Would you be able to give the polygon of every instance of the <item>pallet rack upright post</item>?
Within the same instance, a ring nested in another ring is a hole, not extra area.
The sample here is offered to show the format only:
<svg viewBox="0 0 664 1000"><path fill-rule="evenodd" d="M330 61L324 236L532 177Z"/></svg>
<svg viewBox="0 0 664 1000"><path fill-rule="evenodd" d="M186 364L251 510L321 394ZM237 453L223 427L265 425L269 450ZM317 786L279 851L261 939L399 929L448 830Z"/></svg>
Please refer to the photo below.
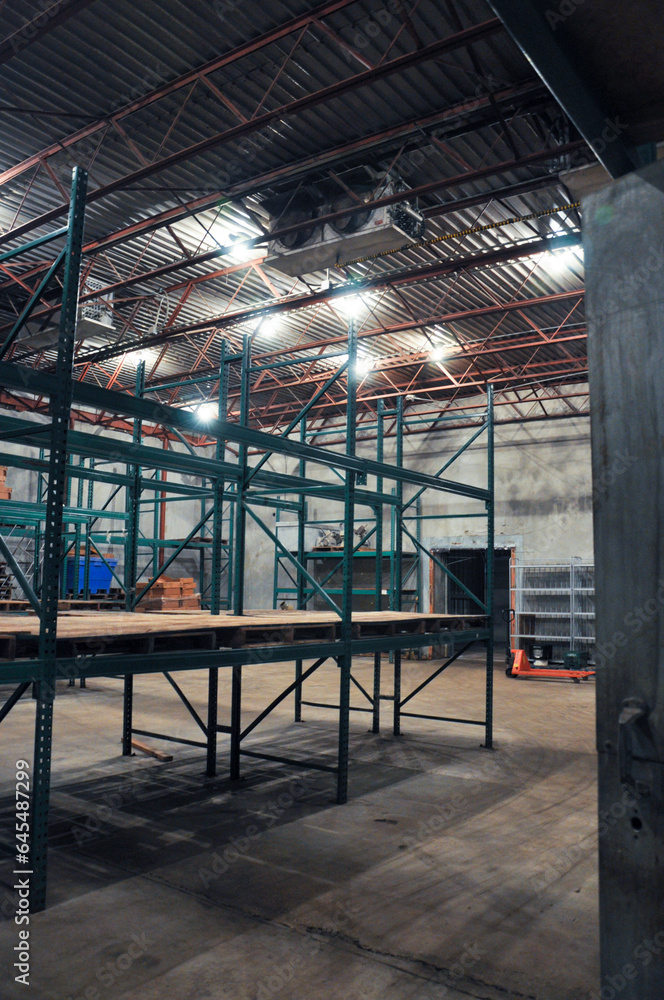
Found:
<svg viewBox="0 0 664 1000"><path fill-rule="evenodd" d="M36 717L32 785L30 852L30 902L33 913L45 908L46 896L48 833L53 716L57 670L57 633L63 517L63 505L67 476L67 445L72 399L72 371L79 291L87 182L87 174L78 167L73 170L66 246L63 260L64 266L61 314L57 358L57 389L50 399L49 458L41 603L39 652L42 669L41 676L35 685Z"/></svg>

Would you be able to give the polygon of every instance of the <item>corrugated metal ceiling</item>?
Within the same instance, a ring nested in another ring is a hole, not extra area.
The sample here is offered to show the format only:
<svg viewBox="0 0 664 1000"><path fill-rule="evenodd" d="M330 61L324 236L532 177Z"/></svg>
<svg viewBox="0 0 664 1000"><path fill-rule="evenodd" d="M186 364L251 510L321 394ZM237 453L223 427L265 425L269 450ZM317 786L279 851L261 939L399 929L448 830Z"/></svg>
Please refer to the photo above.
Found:
<svg viewBox="0 0 664 1000"><path fill-rule="evenodd" d="M212 334L214 317L346 280L342 272L290 279L269 265L236 268L233 255L188 265L188 258L227 242L229 234L255 237L260 232L251 213L268 196L363 163L398 176L414 187L516 160L552 145L551 156L533 165L516 165L479 180L470 176L419 201L428 216L426 238L563 205L570 198L556 177L571 157L557 157L553 146L577 137L504 32L353 89L295 114L286 111L264 127L132 182L131 173L249 120L492 18L483 0L357 1L254 50L131 114L111 120L117 110L313 8L309 3L159 0L95 0L88 7L18 51L0 69L0 173L60 142L64 147L2 185L0 226L11 231L63 203L73 163L89 168L91 191L127 175L130 182L89 206L86 237L91 242L207 194L220 196L212 207L160 229L138 234L91 258L91 277L107 285L144 273L145 279L114 295L114 341L119 334L128 342L210 320L209 329L180 335L162 352L159 346L144 352L150 380L165 380L197 368L215 370L221 336ZM427 326L432 317L582 289L582 262L578 254L540 254L487 267L467 267L467 257L563 232L578 232L578 216L570 210L563 215L462 236L440 244L409 249L352 269L357 277L393 276L440 260L459 261L455 273L373 293L359 322L372 330L412 322L414 328L363 340L362 351L376 363L360 389L368 398L413 386L438 398L456 391L470 370L480 385L484 375L513 384L532 371L578 379L586 347L582 339L553 345L543 339L558 330L583 328L583 298L545 302L526 310L475 316ZM290 311L271 332L259 327L254 344L260 354L343 335L345 316L333 302ZM264 376L251 397L257 412L269 405L275 413L312 394L311 373L296 365L279 371L284 387ZM117 371L120 355L85 368L85 377L104 384L116 373L116 385L133 385L137 354L132 352ZM377 139L377 135L470 101L483 101L482 108L457 115L443 131L411 124L406 132ZM7 0L1 15L6 38L35 16L35 4L26 0ZM7 325L27 295L24 286L0 285L0 313ZM529 334L542 341L538 347L489 354L492 337L498 343ZM491 192L519 182L550 177L549 186L496 200ZM257 326L255 320L224 328L223 335L235 345ZM176 400L188 404L216 388L215 381L181 392ZM422 354L433 344L447 345L448 356L442 367ZM493 103L486 95L521 86L523 96ZM151 277L148 272L176 261L182 266L167 278ZM55 356L49 349L33 358L47 368ZM333 150L362 140L366 146L346 154ZM80 129L94 133L70 144L65 138ZM186 283L221 270L229 271L188 288ZM51 258L48 249L30 256L34 265ZM477 204L455 211L455 200L473 198ZM254 261L266 253L261 246L247 255ZM276 170L283 174L279 182L262 178ZM35 227L35 236L58 223Z"/></svg>

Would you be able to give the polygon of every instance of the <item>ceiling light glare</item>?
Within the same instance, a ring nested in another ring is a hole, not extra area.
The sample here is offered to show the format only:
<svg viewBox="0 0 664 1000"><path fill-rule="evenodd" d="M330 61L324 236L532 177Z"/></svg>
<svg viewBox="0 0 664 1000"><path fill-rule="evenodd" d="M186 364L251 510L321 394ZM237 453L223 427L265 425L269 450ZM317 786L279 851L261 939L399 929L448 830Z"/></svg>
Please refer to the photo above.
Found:
<svg viewBox="0 0 664 1000"><path fill-rule="evenodd" d="M222 248L226 250L226 255L233 261L237 263L252 259L261 255L261 251L257 248L246 245L249 238L246 234L231 232L224 228L217 226L210 233L212 240L217 247Z"/></svg>
<svg viewBox="0 0 664 1000"><path fill-rule="evenodd" d="M151 361L155 359L155 352L147 348L145 348L132 352L132 357L137 366L142 360L147 365Z"/></svg>
<svg viewBox="0 0 664 1000"><path fill-rule="evenodd" d="M437 345L432 348L429 354L430 360L434 362L439 362L443 361L446 355L445 349L441 345Z"/></svg>
<svg viewBox="0 0 664 1000"><path fill-rule="evenodd" d="M374 367L374 360L367 355L360 355L356 358L355 367L356 372L361 375L365 375L372 371Z"/></svg>
<svg viewBox="0 0 664 1000"><path fill-rule="evenodd" d="M203 423L208 423L217 417L217 404L212 402L205 402L198 405L195 410L196 415L198 420Z"/></svg>
<svg viewBox="0 0 664 1000"><path fill-rule="evenodd" d="M256 332L266 336L272 336L277 332L281 324L278 316L267 316L259 322Z"/></svg>
<svg viewBox="0 0 664 1000"><path fill-rule="evenodd" d="M584 256L582 247L578 246L574 247L570 247L559 250L554 250L550 252L549 261L551 268L555 273L560 274L564 272L568 269L583 264Z"/></svg>
<svg viewBox="0 0 664 1000"><path fill-rule="evenodd" d="M363 296L359 294L352 294L341 297L334 302L334 306L339 310L346 319L357 319L364 315L371 305L371 302L368 296Z"/></svg>
<svg viewBox="0 0 664 1000"><path fill-rule="evenodd" d="M258 252L251 246L247 246L247 242L241 235L235 234L230 234L228 240L232 247L229 253L230 258L237 262L241 262L249 260L256 256L259 256Z"/></svg>

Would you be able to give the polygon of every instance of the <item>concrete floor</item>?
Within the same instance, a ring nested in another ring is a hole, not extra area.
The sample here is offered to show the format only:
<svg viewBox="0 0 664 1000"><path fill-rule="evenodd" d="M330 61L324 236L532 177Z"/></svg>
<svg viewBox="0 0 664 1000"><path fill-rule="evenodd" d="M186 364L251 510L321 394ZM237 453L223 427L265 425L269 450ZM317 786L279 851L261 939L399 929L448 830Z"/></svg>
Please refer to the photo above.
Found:
<svg viewBox="0 0 664 1000"><path fill-rule="evenodd" d="M233 786L227 779L226 737L220 737L219 778L205 779L202 751L171 745L174 761L120 757L121 683L116 679L93 680L85 690L62 687L56 702L49 895L49 910L31 919L31 988L13 982L12 950L17 941L12 886L13 771L16 758L32 755L33 703L23 700L0 727L2 854L0 952L3 999L74 1000L463 1000L590 1000L598 979L594 684L508 680L497 662L495 751L481 750L479 729L405 719L403 737L390 735L387 702L384 734L368 733L369 716L357 712L352 719L350 803L340 808L333 804L334 776L243 758L243 780ZM304 724L293 724L289 698L246 743L269 752L322 760L335 750L333 713L306 707ZM454 665L417 699L418 710L428 713L481 716L484 676L478 657ZM135 726L197 739L196 727L164 678L137 677ZM247 669L243 710L248 722L292 676L292 664ZM307 685L309 700L331 700L337 687L337 670L326 664ZM204 674L179 675L190 700L203 712L206 683ZM403 690L410 690L431 668L431 662L405 661ZM354 674L370 685L371 663L360 658ZM228 706L229 676L221 672L220 706Z"/></svg>

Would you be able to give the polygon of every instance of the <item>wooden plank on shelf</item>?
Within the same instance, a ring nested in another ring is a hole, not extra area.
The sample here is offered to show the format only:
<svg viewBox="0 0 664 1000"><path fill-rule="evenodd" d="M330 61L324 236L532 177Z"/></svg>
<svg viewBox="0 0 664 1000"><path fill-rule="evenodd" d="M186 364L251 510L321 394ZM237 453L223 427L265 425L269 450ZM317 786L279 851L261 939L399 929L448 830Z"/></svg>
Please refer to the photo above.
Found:
<svg viewBox="0 0 664 1000"><path fill-rule="evenodd" d="M57 643L59 655L69 656L105 653L170 652L174 650L233 648L245 646L270 646L304 642L314 643L338 640L341 635L340 617L331 612L283 611L251 611L241 617L230 614L213 615L209 612L191 609L143 612L78 610L64 611L59 614ZM457 616L385 611L353 613L353 637L357 639L456 631L479 628L487 622L484 616ZM15 637L17 657L34 657L38 655L39 618L31 613L15 614L0 612L0 634Z"/></svg>

